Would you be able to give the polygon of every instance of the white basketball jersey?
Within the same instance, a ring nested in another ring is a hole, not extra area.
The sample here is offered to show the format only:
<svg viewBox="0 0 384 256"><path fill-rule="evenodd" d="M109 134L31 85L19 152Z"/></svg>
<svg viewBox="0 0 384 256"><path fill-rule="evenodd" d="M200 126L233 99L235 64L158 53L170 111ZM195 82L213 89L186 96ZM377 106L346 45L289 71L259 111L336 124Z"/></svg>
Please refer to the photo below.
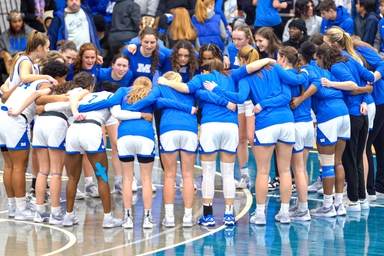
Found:
<svg viewBox="0 0 384 256"><path fill-rule="evenodd" d="M17 89L15 89L15 90L4 104L8 109L12 108L15 109L19 109L27 98L34 92L38 90L41 83L51 83L47 80L37 80L33 82L26 84L21 83ZM36 105L34 102L28 106L22 113L26 116L28 123L29 123L33 120L36 110Z"/></svg>
<svg viewBox="0 0 384 256"><path fill-rule="evenodd" d="M79 103L79 105L83 104L85 105L95 103L110 98L113 94L109 92L103 91L102 92L94 93L87 94ZM103 124L110 118L111 114L109 109L101 109L101 110L86 112L86 119L90 119L95 120Z"/></svg>
<svg viewBox="0 0 384 256"><path fill-rule="evenodd" d="M32 60L27 56L21 56L16 63L13 70L9 77L9 89L11 89L16 86L18 86L21 81L20 76L20 65L22 61L30 61L32 64L31 74L32 74L36 73L33 71L36 69L38 71L37 74L40 74L38 66L34 65Z"/></svg>

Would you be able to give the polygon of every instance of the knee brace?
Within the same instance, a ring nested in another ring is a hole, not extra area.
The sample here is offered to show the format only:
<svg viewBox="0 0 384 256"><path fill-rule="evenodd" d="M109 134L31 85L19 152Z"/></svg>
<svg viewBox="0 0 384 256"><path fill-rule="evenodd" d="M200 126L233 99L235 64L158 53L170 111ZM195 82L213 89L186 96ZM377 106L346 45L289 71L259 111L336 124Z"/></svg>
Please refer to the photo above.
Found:
<svg viewBox="0 0 384 256"><path fill-rule="evenodd" d="M323 180L325 178L331 178L335 177L335 175L334 166L324 166L322 167L323 173L322 171L322 176Z"/></svg>
<svg viewBox="0 0 384 256"><path fill-rule="evenodd" d="M236 190L234 179L234 163L228 163L220 162L220 167L222 176L223 190L224 198L235 198L235 194Z"/></svg>
<svg viewBox="0 0 384 256"><path fill-rule="evenodd" d="M202 194L203 198L212 199L214 196L214 186L215 180L214 182L215 177L216 167L216 162L214 161L210 162L202 161L201 162L203 173L202 192Z"/></svg>
<svg viewBox="0 0 384 256"><path fill-rule="evenodd" d="M334 154L330 155L323 154L319 154L320 165L321 164L323 166L334 166Z"/></svg>

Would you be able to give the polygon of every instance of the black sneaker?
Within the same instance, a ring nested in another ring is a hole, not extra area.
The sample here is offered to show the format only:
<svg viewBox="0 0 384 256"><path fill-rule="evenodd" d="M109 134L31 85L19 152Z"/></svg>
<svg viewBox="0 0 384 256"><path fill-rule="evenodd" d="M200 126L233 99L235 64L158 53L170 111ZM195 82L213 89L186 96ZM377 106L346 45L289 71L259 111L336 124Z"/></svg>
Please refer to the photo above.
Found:
<svg viewBox="0 0 384 256"><path fill-rule="evenodd" d="M280 188L280 181L278 177L275 177L274 179L269 182L268 186L268 190L271 191L279 190Z"/></svg>

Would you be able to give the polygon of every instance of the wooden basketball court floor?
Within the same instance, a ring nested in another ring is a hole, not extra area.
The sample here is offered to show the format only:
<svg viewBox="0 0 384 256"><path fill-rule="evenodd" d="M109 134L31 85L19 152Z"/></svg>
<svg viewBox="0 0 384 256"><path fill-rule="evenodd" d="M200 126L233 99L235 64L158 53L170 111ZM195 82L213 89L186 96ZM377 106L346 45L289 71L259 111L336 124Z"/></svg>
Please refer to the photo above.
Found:
<svg viewBox="0 0 384 256"><path fill-rule="evenodd" d="M269 192L267 206L267 226L249 225L250 214L255 210L254 188L237 190L235 201L236 227L226 227L222 225L224 205L220 173L216 174L214 208L216 227L208 228L197 225L191 228L183 228L181 224L184 210L180 188L176 187L175 213L176 228L164 228L161 224L165 212L162 197L162 188L163 172L156 163L153 172L153 181L157 189L153 202L153 214L158 226L152 230L142 230L143 204L141 198L141 188L134 196L136 202L133 208L135 226L132 230L120 228L102 229L103 212L100 199L90 198L75 201L76 214L80 220L80 224L69 228L38 223L17 221L7 217L7 199L4 186L0 186L0 255L166 255L313 255L384 255L383 223L384 219L384 200L373 203L370 210L356 214L349 213L346 217L329 218L325 219L315 218L307 222L293 222L289 225L281 225L273 220L280 207L279 192ZM193 210L196 221L202 214L202 203L200 187L201 181L201 168L195 167L195 182L199 188L196 192ZM317 154L315 152L310 154L308 165L310 181L314 180L318 177ZM123 216L123 203L121 195L111 194L114 213L119 217ZM315 194L309 194L309 208L315 207L321 202L321 198ZM250 161L251 177L254 182L256 172L253 157ZM109 173L111 189L114 180L111 168ZM65 209L65 192L61 194L63 208ZM136 177L140 177L138 167L135 166ZM29 188L31 177L27 175L27 187ZM179 171L176 184L179 185L181 176ZM84 183L82 178L79 187L83 189ZM63 177L64 191L67 179ZM0 170L2 170L3 163L1 158ZM239 176L237 167L235 176ZM271 170L272 178L275 170Z"/></svg>

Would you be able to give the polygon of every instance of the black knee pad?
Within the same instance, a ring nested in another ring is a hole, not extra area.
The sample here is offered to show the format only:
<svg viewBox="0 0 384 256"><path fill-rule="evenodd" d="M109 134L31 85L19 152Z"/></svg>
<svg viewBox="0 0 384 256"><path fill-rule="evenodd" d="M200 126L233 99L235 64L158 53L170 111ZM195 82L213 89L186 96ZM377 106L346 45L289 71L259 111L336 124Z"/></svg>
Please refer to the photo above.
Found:
<svg viewBox="0 0 384 256"><path fill-rule="evenodd" d="M0 147L1 152L8 152L8 151L7 147Z"/></svg>

